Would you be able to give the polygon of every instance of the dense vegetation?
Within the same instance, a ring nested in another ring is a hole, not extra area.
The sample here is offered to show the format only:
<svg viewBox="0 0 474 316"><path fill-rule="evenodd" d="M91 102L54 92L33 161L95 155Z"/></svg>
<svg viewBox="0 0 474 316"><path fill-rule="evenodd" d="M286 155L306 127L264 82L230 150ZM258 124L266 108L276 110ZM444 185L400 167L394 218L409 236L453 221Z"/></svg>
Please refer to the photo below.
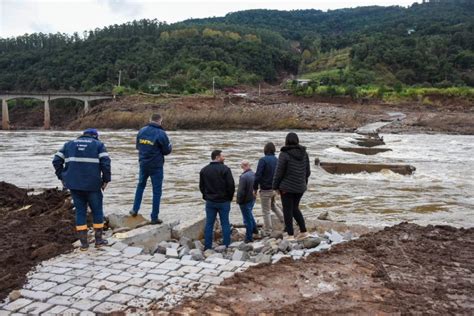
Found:
<svg viewBox="0 0 474 316"><path fill-rule="evenodd" d="M408 8L398 7L369 7L329 11L307 10L288 11L258 10L243 11L229 14L225 17L191 20L169 25L153 20L142 20L73 35L57 34L34 34L0 40L0 90L32 90L111 91L117 83L120 71L122 88L155 93L163 91L192 93L210 90L214 79L217 88L242 84L256 84L262 81L274 83L292 74L305 78L314 79L310 91L291 85L298 93L307 94L329 90L330 95L339 89L353 95L371 87L401 91L409 85L440 88L455 86L474 86L474 5L470 3L415 4Z"/></svg>

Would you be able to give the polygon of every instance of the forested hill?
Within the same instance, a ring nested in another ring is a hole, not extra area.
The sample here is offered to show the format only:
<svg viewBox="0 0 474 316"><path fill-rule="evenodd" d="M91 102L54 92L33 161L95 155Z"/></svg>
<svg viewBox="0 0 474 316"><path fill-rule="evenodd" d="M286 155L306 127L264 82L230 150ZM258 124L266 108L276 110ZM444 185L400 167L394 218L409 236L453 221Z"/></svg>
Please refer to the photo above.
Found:
<svg viewBox="0 0 474 316"><path fill-rule="evenodd" d="M474 5L470 3L446 3L415 4L408 8L398 7L365 7L324 12L316 10L278 11L270 10L254 10L231 13L224 17L190 20L170 25L153 20L142 20L73 35L57 34L34 34L0 40L0 90L36 90L111 91L117 83L120 70L123 86L147 92L176 92L195 93L210 89L214 77L217 87L233 86L239 84L255 84L262 81L275 83L291 74L313 79L321 85L373 85L474 86Z"/></svg>

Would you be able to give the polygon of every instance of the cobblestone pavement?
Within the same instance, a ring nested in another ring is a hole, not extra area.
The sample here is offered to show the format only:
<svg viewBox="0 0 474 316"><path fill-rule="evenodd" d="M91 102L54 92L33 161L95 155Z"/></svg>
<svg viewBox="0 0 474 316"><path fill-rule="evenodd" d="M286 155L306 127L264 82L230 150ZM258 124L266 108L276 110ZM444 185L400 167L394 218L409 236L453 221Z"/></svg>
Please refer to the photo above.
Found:
<svg viewBox="0 0 474 316"><path fill-rule="evenodd" d="M214 287L235 273L244 271L255 263L240 261L233 261L220 258L209 258L204 261L199 261L169 258L162 254L148 255L143 253L143 249L136 247L129 247L119 250L109 247L98 249L91 248L86 252L76 251L62 255L40 264L28 276L28 281L21 290L12 292L7 300L0 303L0 316L7 315L35 314L50 315L56 314L79 315L92 315L96 313L108 313L116 311L145 312L153 303L160 309L166 309L174 306L186 297L198 298L208 293L212 293Z"/></svg>

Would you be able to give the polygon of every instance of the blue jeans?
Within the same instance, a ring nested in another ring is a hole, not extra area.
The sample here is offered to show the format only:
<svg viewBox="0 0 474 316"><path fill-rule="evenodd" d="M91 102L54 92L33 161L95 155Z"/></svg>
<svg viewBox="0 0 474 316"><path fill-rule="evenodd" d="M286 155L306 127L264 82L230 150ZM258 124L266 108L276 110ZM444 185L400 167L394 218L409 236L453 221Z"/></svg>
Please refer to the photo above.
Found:
<svg viewBox="0 0 474 316"><path fill-rule="evenodd" d="M140 208L143 196L143 193L146 187L147 181L149 177L151 178L153 194L152 210L151 215L151 220L157 220L159 215L161 198L162 194L162 186L164 174L163 167L154 169L150 169L140 166L139 173L139 178L136 190L133 208L133 211L138 212Z"/></svg>
<svg viewBox="0 0 474 316"><path fill-rule="evenodd" d="M253 241L253 233L254 231L257 226L252 212L255 203L255 199L251 201L244 204L239 204L241 211L243 219L244 224L246 227L246 236L245 241Z"/></svg>
<svg viewBox="0 0 474 316"><path fill-rule="evenodd" d="M229 218L230 208L230 202L222 202L220 203L216 202L206 201L205 209L206 213L205 236L205 249L212 249L213 236L214 224L218 213L221 224L223 239L223 244L228 247L231 241L231 235Z"/></svg>
<svg viewBox="0 0 474 316"><path fill-rule="evenodd" d="M87 206L91 207L93 218L93 227L98 229L99 228L103 228L104 223L103 206L103 195L101 191L90 191L70 190L73 201L76 211L76 230L80 231L83 230L87 230Z"/></svg>

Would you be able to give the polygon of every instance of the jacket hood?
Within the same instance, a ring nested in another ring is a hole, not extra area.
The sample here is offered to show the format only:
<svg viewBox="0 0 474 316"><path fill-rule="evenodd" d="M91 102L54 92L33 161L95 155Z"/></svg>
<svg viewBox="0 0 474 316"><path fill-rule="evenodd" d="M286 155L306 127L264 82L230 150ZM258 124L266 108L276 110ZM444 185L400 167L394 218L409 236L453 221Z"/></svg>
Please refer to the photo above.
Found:
<svg viewBox="0 0 474 316"><path fill-rule="evenodd" d="M306 147L299 145L293 145L289 146L285 146L281 148L281 152L285 152L287 153L293 158L297 160L303 160L306 154Z"/></svg>

